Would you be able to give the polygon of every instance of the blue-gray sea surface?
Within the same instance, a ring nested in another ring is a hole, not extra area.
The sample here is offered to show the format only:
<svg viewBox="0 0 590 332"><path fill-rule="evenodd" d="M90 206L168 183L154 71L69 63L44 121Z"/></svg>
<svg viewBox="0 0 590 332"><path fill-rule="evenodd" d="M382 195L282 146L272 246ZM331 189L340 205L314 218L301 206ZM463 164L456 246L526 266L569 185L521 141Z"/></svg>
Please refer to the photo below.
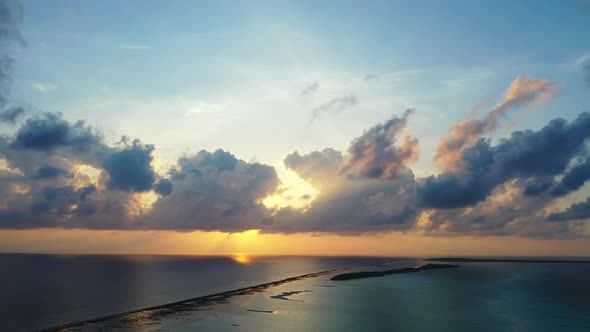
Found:
<svg viewBox="0 0 590 332"><path fill-rule="evenodd" d="M31 254L0 254L0 331L29 331L167 303L272 281L302 274L343 267L382 263L392 260L388 258L338 257L301 257L281 256L257 258L249 264L241 263L229 257L134 255L53 255Z"/></svg>
<svg viewBox="0 0 590 332"><path fill-rule="evenodd" d="M590 331L590 264L514 263L460 263L460 269L432 270L373 278L339 281L330 280L333 274L301 279L235 296L202 306L151 310L119 316L104 321L90 322L70 327L71 331L117 330L124 331L276 331L280 330L317 331L489 331ZM27 331L248 286L308 273L350 266L367 266L359 269L372 270L415 266L425 263L416 259L354 257L273 257L257 258L245 265L228 258L213 257L0 255L0 264L3 272L0 278L0 331ZM369 265L391 263L380 266Z"/></svg>

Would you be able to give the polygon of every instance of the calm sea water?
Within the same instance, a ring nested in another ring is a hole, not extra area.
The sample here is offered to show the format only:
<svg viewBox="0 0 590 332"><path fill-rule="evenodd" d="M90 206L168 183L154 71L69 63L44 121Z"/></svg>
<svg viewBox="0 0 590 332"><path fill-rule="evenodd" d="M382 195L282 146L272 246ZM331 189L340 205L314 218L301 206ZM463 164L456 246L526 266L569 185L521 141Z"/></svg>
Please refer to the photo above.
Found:
<svg viewBox="0 0 590 332"><path fill-rule="evenodd" d="M470 263L462 263L460 269L440 270L345 281L331 281L332 274L282 284L257 293L233 297L226 301L195 310L174 312L166 316L136 315L83 326L81 330L165 331L269 331L288 330L311 331L342 331L377 330L409 332L420 331L590 331L590 264ZM362 266L392 262L393 258L373 258L271 257L255 259L248 263L220 257L103 256L0 255L0 264L3 273L0 277L0 331L25 331L85 319L247 286L307 273L349 266ZM388 269L422 264L418 259L399 259L386 266L372 266L358 269Z"/></svg>
<svg viewBox="0 0 590 332"><path fill-rule="evenodd" d="M132 255L53 255L0 254L0 331L29 331L147 307L248 286L308 273L343 267L383 263L392 260L387 258L341 257L270 257L258 258L249 262L244 259L227 257L163 256Z"/></svg>

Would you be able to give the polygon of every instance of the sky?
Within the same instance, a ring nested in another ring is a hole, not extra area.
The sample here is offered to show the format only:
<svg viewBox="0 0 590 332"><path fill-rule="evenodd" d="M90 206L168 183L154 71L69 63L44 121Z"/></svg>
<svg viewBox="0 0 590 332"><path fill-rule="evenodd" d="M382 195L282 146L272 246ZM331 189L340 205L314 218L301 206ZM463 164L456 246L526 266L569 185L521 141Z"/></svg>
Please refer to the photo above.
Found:
<svg viewBox="0 0 590 332"><path fill-rule="evenodd" d="M590 38L590 2L586 1L283 1L56 1L0 1L0 252L110 253L370 255L499 255L590 256Z"/></svg>

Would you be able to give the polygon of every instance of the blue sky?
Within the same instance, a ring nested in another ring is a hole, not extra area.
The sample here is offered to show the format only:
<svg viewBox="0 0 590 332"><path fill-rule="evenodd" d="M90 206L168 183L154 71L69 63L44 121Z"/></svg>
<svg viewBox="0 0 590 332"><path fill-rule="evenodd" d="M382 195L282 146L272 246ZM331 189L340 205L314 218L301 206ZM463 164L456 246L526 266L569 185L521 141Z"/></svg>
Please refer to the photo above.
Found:
<svg viewBox="0 0 590 332"><path fill-rule="evenodd" d="M364 129L410 107L417 109L417 114L409 126L419 134L441 135L474 104L487 99L495 102L515 77L524 74L558 81L563 95L541 112L524 120L528 128L538 128L556 115L569 118L581 111L588 94L575 63L588 54L590 47L587 31L590 20L590 11L579 1L517 1L371 1L362 5L354 1L265 1L249 2L222 1L210 2L172 1L118 2L66 1L52 2L24 1L23 33L29 45L19 53L14 91L15 99L43 109L62 112L67 117L86 120L98 125L110 136L130 135L161 147L164 160L171 163L179 153L202 148L226 147L244 159L255 158L275 165L293 149L308 150L326 147L344 147ZM312 109L340 95L357 94L358 105L310 125L307 118ZM367 75L391 76L397 84L380 83L380 92L364 96L359 82ZM297 98L300 90L314 81L320 86L314 100L303 103ZM177 126L176 135L157 133L159 125ZM431 152L425 137L425 153ZM429 158L423 155L424 168Z"/></svg>
<svg viewBox="0 0 590 332"><path fill-rule="evenodd" d="M240 231L259 229L269 232L332 232L350 234L387 231L528 236L588 236L590 228L583 209L589 205L585 171L586 138L555 148L563 137L574 137L587 124L582 112L589 111L590 5L587 1L266 1L23 1L23 20L18 25L27 46L9 48L15 62L9 103L25 107L26 119L3 125L0 149L11 175L23 178L7 187L21 213L52 208L60 215L46 225L63 225L75 212L101 211L100 217L82 216L74 228L150 228ZM181 210L180 223L166 226L153 220ZM53 175L52 182L37 181L42 171ZM541 129L559 116L569 122L552 122L553 129ZM122 204L119 212L112 212L112 201ZM237 210L243 212L245 219L232 219ZM36 137L56 139L43 145ZM95 224L99 218L113 221L104 225ZM81 119L92 129L74 124ZM19 195L28 190L26 205ZM511 136L512 132L527 129L532 131ZM116 214L125 209L133 218ZM60 112L64 117L38 114ZM447 191L452 200L437 195ZM193 210L195 199L203 208ZM189 219L204 213L201 221ZM363 209L347 210L356 204Z"/></svg>

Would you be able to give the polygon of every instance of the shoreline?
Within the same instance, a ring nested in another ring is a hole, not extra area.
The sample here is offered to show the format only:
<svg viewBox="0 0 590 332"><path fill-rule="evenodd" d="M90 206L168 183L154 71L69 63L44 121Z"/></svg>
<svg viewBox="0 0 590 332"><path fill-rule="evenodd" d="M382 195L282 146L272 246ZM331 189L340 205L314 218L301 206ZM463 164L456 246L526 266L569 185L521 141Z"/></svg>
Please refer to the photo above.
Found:
<svg viewBox="0 0 590 332"><path fill-rule="evenodd" d="M61 331L79 328L83 328L87 324L95 324L117 319L122 323L128 322L136 317L135 319L158 318L184 311L198 311L202 307L226 302L230 297L259 293L269 288L292 282L336 273L357 268L372 266L386 266L399 260L394 260L389 263L347 267L340 268L305 274L278 280L221 292L143 308L67 323L37 330L41 332ZM459 257L422 258L421 261L463 263L477 262L486 263L572 263L577 264L590 263L590 261L583 260L511 259L463 258ZM427 264L419 267L410 267L392 270L380 271L365 271L340 274L330 279L334 281L385 276L383 275L413 272L430 269L426 265L438 265L436 264ZM447 266L441 268L459 267L451 264L439 264Z"/></svg>
<svg viewBox="0 0 590 332"><path fill-rule="evenodd" d="M386 264L374 264L362 266L345 267L306 274L296 276L269 282L226 291L187 299L133 310L118 313L95 318L72 322L37 330L39 332L67 331L70 329L82 328L87 324L94 324L108 321L114 319L120 319L127 322L126 316L133 315L139 315L140 319L151 318L158 318L179 312L192 310L198 311L200 307L227 302L228 299L235 296L249 295L261 292L269 288L292 282L331 274L356 268L371 266L390 264L396 262L396 259Z"/></svg>
<svg viewBox="0 0 590 332"><path fill-rule="evenodd" d="M330 280L336 281L340 281L369 278L381 277L394 274L415 273L428 270L435 270L446 269L459 268L459 265L449 264L435 264L430 263L416 267L412 267L400 268L391 270L377 271L365 271L339 274L331 278Z"/></svg>

